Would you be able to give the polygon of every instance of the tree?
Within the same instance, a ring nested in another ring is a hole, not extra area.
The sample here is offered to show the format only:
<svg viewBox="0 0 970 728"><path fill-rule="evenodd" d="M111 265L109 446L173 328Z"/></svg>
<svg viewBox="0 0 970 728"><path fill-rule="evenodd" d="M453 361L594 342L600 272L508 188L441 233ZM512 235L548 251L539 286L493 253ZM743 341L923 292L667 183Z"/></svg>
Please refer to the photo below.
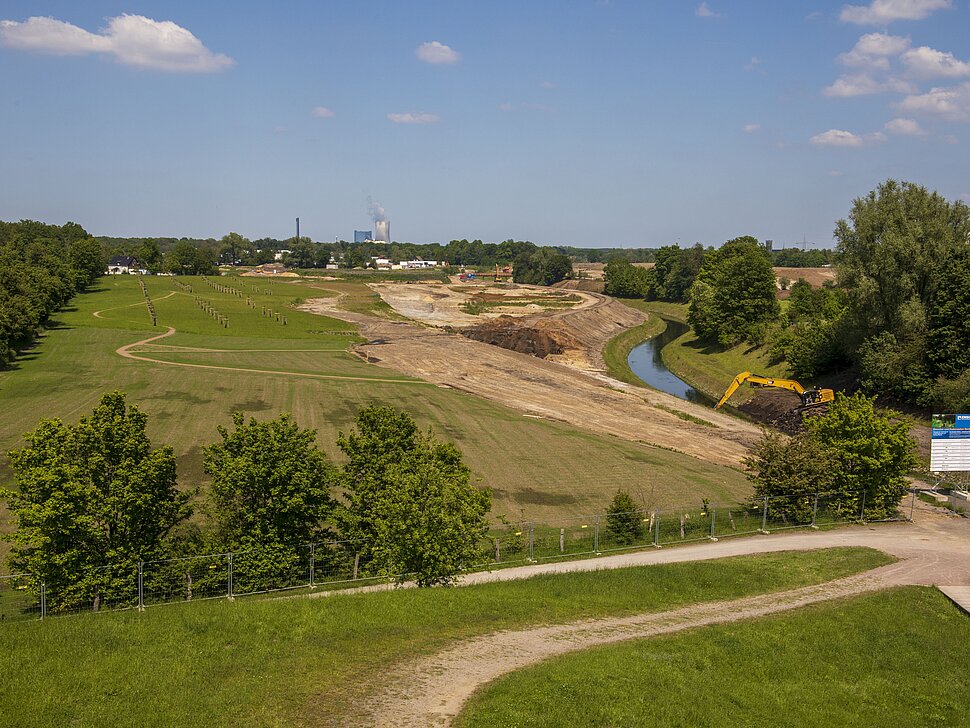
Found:
<svg viewBox="0 0 970 728"><path fill-rule="evenodd" d="M645 298L650 290L650 273L647 269L634 265L622 258L617 258L607 263L604 269L605 289L605 294L623 298Z"/></svg>
<svg viewBox="0 0 970 728"><path fill-rule="evenodd" d="M607 510L606 517L606 531L615 543L622 545L629 545L635 543L643 538L644 530L642 511L628 492L618 488Z"/></svg>
<svg viewBox="0 0 970 728"><path fill-rule="evenodd" d="M223 263L234 266L241 262L243 255L251 246L250 241L239 233L231 232L220 239L220 257Z"/></svg>
<svg viewBox="0 0 970 728"><path fill-rule="evenodd" d="M807 426L811 438L821 447L830 452L834 462L833 488L838 506L847 513L861 513L863 497L866 517L874 519L893 516L900 500L906 489L905 474L920 463L915 455L916 443L909 435L910 425L897 413L878 414L875 410L874 399L858 393L850 397L838 392L827 413L809 420Z"/></svg>
<svg viewBox="0 0 970 728"><path fill-rule="evenodd" d="M832 453L824 447L809 433L801 433L791 439L777 432L763 430L761 441L755 447L752 454L743 461L748 471L748 478L754 483L754 495L757 500L768 498L768 513L773 517L801 524L811 523L815 506L815 494L832 492L835 484L835 470L837 464Z"/></svg>
<svg viewBox="0 0 970 728"><path fill-rule="evenodd" d="M778 318L780 307L776 299L775 277L767 253L753 237L745 236L727 242L719 248L708 253L692 289L688 319L699 338L716 342L723 346L731 346L746 340L756 340L767 324Z"/></svg>
<svg viewBox="0 0 970 728"><path fill-rule="evenodd" d="M548 248L537 248L532 252L526 250L518 255L513 262L513 281L517 283L549 286L572 275L572 263L568 256Z"/></svg>
<svg viewBox="0 0 970 728"><path fill-rule="evenodd" d="M46 585L48 609L59 611L88 605L96 608L106 600L130 603L137 595L135 578L137 561L162 557L165 543L174 528L191 514L187 495L176 488L176 461L170 446L153 450L146 434L147 417L135 405L127 406L123 392L105 394L92 414L73 426L58 419L43 419L35 430L25 434L26 446L9 454L19 490L5 493L17 523L17 531L6 538L14 544L9 560L14 569L34 575Z"/></svg>
<svg viewBox="0 0 970 728"><path fill-rule="evenodd" d="M244 415L238 411L232 415L233 429L218 427L222 441L204 448L204 470L212 477L211 492L213 512L221 545L233 548L256 545L283 544L292 547L308 544L327 535L327 524L335 505L330 492L336 484L337 471L316 445L316 432L311 429L300 429L287 413L269 421L245 420Z"/></svg>
<svg viewBox="0 0 970 728"><path fill-rule="evenodd" d="M462 454L455 445L438 441L431 432L421 433L410 415L390 407L370 406L358 412L355 431L338 437L338 445L348 459L342 471L347 500L342 519L345 534L360 544L362 561L367 572L403 580L413 577L420 586L452 583L463 570L483 559L482 542L487 531L486 515L490 506L489 492L470 485L470 469L462 462Z"/></svg>

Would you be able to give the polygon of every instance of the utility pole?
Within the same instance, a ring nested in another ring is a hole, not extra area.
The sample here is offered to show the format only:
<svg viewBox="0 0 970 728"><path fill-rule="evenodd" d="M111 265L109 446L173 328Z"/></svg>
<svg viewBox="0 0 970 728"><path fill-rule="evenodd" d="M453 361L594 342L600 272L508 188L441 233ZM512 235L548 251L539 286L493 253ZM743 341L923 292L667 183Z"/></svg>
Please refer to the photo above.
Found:
<svg viewBox="0 0 970 728"><path fill-rule="evenodd" d="M300 218L296 216L296 242L299 242L300 238Z"/></svg>

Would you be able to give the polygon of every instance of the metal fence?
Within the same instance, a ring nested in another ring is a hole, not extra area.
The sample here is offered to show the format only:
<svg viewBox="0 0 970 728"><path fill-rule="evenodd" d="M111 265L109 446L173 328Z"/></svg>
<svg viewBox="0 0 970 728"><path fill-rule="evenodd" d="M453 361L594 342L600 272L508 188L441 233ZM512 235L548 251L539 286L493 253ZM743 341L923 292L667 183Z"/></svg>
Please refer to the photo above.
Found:
<svg viewBox="0 0 970 728"><path fill-rule="evenodd" d="M296 589L335 589L388 580L368 570L366 544L349 541L332 541L285 549L239 551L109 565L85 571L83 578L70 576L44 581L31 574L0 575L0 623L74 613L151 607L220 598L225 599ZM792 529L809 529L852 523L911 519L916 495L915 489L888 515L867 507L864 493L854 499L819 493L783 498L762 498L740 503L718 505L705 502L689 507L655 509L563 519L556 527L531 521L493 526L482 546L483 560L468 571L526 563L593 556L604 553L665 546Z"/></svg>

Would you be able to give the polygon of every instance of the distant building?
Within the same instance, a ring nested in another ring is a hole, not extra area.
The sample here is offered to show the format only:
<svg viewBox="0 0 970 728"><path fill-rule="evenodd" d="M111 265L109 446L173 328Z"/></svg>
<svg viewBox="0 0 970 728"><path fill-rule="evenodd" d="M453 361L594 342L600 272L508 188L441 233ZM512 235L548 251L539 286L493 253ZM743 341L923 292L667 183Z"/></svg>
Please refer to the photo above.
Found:
<svg viewBox="0 0 970 728"><path fill-rule="evenodd" d="M284 256L293 252L287 249L281 249L274 252L274 261L282 261Z"/></svg>
<svg viewBox="0 0 970 728"><path fill-rule="evenodd" d="M390 269L392 264L390 259L385 257L376 256L372 256L371 259L374 263L376 268L381 269Z"/></svg>
<svg viewBox="0 0 970 728"><path fill-rule="evenodd" d="M400 265L402 269L426 269L438 267L438 262L434 261L428 261L420 259L414 259L416 260L402 261Z"/></svg>
<svg viewBox="0 0 970 728"><path fill-rule="evenodd" d="M114 256L109 260L106 274L113 275L147 273L143 266L133 256Z"/></svg>
<svg viewBox="0 0 970 728"><path fill-rule="evenodd" d="M766 249L769 253L773 251L773 240L771 239L766 239L764 244Z"/></svg>
<svg viewBox="0 0 970 728"><path fill-rule="evenodd" d="M354 243L361 243L368 242L373 240L373 232L369 230L365 231L354 230Z"/></svg>

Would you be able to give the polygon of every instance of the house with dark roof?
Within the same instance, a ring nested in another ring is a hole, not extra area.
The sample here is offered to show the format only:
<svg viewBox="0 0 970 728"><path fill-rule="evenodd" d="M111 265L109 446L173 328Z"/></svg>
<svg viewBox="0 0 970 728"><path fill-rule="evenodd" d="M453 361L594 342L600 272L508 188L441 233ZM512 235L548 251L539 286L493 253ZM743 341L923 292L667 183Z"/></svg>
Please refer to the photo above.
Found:
<svg viewBox="0 0 970 728"><path fill-rule="evenodd" d="M106 273L110 275L134 274L139 273L143 274L147 272L138 260L131 256L114 256L109 260Z"/></svg>

